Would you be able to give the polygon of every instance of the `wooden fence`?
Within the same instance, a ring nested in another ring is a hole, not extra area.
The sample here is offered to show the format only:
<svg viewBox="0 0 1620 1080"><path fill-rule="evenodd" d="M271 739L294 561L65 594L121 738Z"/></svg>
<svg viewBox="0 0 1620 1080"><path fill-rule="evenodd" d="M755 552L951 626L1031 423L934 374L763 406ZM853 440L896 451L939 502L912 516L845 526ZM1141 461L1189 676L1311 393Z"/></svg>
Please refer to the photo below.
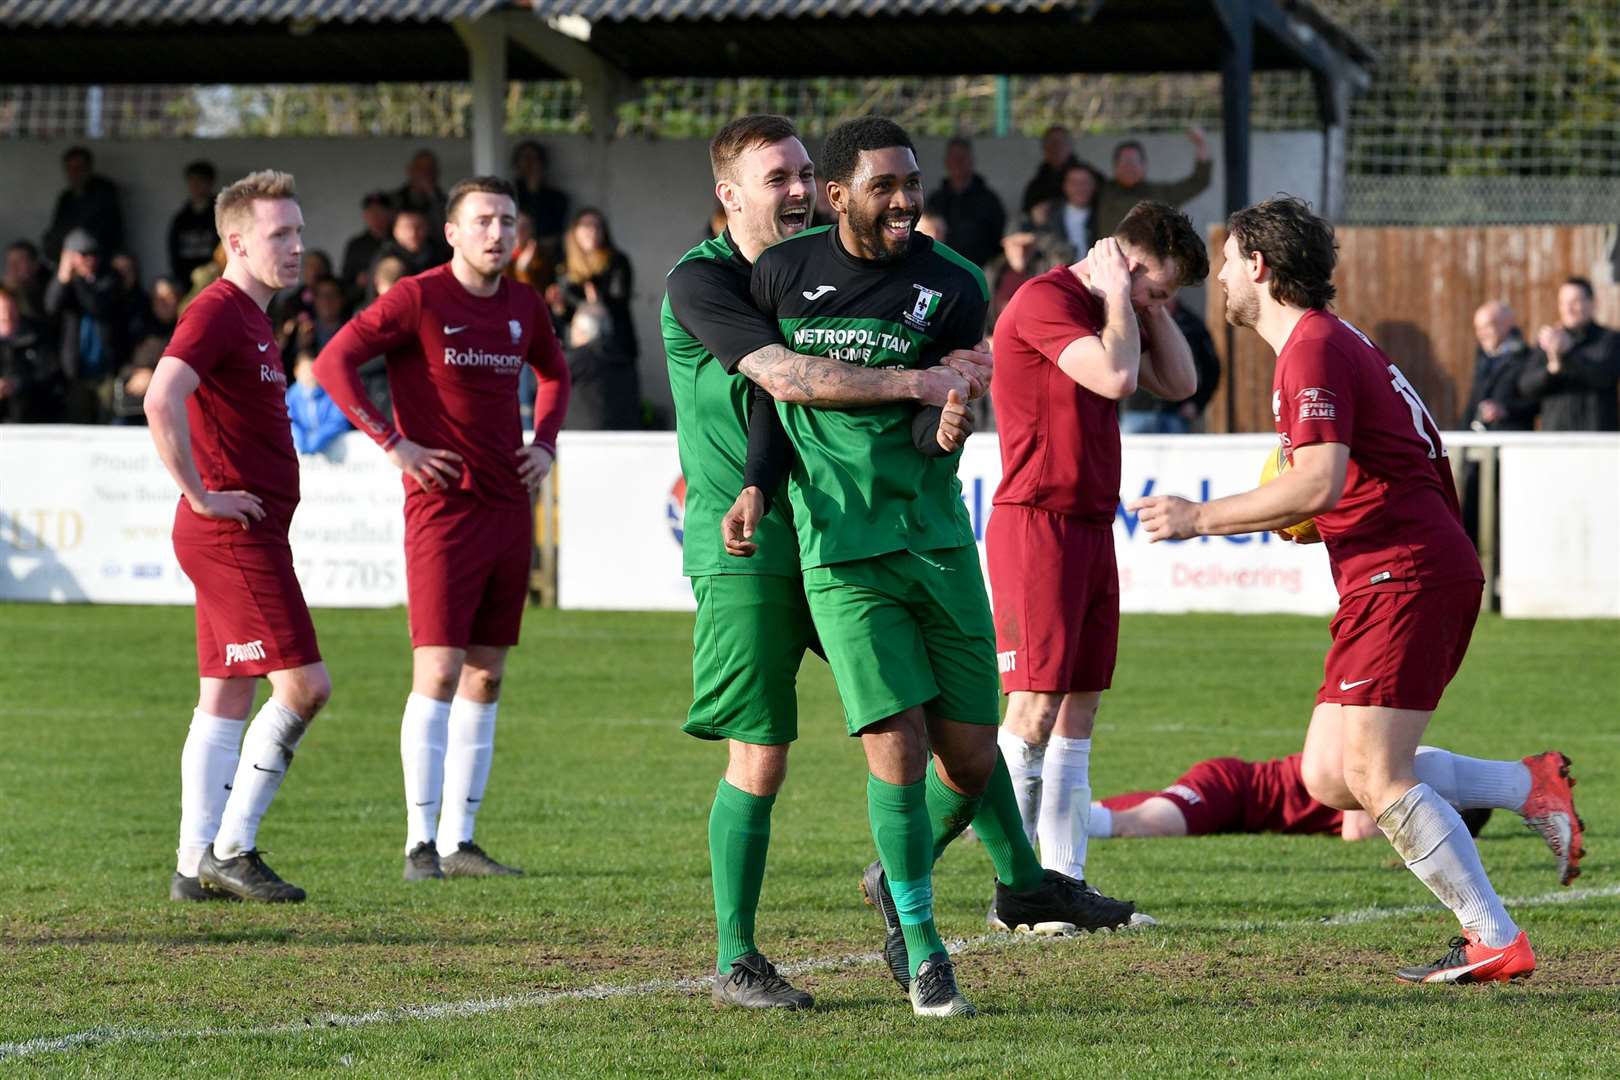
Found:
<svg viewBox="0 0 1620 1080"><path fill-rule="evenodd" d="M1611 263L1617 245L1614 225L1418 228L1340 227L1335 312L1365 331L1399 366L1421 394L1443 429L1467 426L1461 414L1469 397L1476 343L1472 328L1473 313L1486 300L1506 299L1531 343L1540 324L1555 324L1558 284L1571 275L1587 276L1596 286L1598 323L1620 327L1620 292ZM1217 282L1226 232L1218 226L1210 234L1211 274L1207 291L1207 323L1222 359L1223 382L1205 416L1209 432L1273 431L1269 405L1275 357L1252 330L1235 330L1229 356L1222 290Z"/></svg>

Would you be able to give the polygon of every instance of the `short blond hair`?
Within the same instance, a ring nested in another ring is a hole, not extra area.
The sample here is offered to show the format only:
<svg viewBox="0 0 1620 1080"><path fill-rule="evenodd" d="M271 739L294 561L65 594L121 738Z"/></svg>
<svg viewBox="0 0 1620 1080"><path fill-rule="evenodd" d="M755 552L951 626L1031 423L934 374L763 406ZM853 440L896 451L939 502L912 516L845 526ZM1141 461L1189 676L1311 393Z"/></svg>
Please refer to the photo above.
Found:
<svg viewBox="0 0 1620 1080"><path fill-rule="evenodd" d="M221 190L215 201L215 218L216 230L222 242L227 234L227 227L233 219L245 216L251 218L253 204L260 200L297 199L295 181L291 174L274 170L261 170L249 174Z"/></svg>

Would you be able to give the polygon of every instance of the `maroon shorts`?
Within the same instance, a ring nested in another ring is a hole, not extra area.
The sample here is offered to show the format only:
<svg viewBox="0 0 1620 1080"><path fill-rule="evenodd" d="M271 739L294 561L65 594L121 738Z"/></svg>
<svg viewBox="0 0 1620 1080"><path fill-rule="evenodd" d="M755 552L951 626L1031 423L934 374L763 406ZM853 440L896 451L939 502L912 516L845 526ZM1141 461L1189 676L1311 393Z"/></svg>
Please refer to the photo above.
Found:
<svg viewBox="0 0 1620 1080"><path fill-rule="evenodd" d="M1119 623L1119 581L1111 528L1087 524L1068 516L1019 505L997 505L987 527L986 544L1003 692L1097 692L1109 688L1116 659Z"/></svg>
<svg viewBox="0 0 1620 1080"><path fill-rule="evenodd" d="M1434 711L1446 686L1462 664L1481 603L1482 585L1478 582L1461 582L1409 592L1367 592L1343 600L1331 625L1332 644L1324 662L1324 679L1316 697L1317 702L1423 711Z"/></svg>
<svg viewBox="0 0 1620 1080"><path fill-rule="evenodd" d="M1240 759L1229 757L1206 760L1192 767L1173 784L1155 794L1177 804L1186 822L1188 835L1207 835L1226 832L1243 831L1246 808L1250 798L1250 764Z"/></svg>
<svg viewBox="0 0 1620 1080"><path fill-rule="evenodd" d="M531 561L533 518L527 505L495 506L467 497L432 498L421 497L406 499L405 551L410 633L413 647L447 646L465 650L470 644L508 647L516 644L527 594Z"/></svg>
<svg viewBox="0 0 1620 1080"><path fill-rule="evenodd" d="M195 587L199 676L217 678L253 677L321 662L321 658L311 617L295 573L290 547L284 544L177 543L173 546L180 565Z"/></svg>

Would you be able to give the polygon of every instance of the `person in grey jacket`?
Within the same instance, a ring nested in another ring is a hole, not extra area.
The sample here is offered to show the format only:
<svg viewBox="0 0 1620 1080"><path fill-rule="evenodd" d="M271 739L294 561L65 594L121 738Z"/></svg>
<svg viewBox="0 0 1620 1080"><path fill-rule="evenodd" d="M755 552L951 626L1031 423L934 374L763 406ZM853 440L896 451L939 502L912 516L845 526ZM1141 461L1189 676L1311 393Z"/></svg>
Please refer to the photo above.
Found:
<svg viewBox="0 0 1620 1080"><path fill-rule="evenodd" d="M1558 296L1560 327L1542 326L1537 336L1542 354L1527 364L1517 384L1521 393L1540 402L1542 431L1620 431L1620 335L1593 322L1594 294L1590 281L1572 276L1560 288Z"/></svg>

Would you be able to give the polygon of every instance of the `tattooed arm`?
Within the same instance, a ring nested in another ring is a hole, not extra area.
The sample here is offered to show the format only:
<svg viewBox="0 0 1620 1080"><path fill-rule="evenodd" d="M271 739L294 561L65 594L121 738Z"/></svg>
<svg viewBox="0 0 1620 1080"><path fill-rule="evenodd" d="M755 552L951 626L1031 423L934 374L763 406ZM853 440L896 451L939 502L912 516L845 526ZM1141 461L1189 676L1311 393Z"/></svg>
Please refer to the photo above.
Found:
<svg viewBox="0 0 1620 1080"><path fill-rule="evenodd" d="M779 343L763 347L742 358L737 369L771 395L776 401L818 408L847 408L899 402L919 402L926 405L944 405L951 390L966 398L981 396L989 382L989 367L985 366L981 380L973 380L956 367L945 365L921 369L892 369L868 368L838 360L795 353ZM964 350L962 355L970 359L976 355Z"/></svg>

